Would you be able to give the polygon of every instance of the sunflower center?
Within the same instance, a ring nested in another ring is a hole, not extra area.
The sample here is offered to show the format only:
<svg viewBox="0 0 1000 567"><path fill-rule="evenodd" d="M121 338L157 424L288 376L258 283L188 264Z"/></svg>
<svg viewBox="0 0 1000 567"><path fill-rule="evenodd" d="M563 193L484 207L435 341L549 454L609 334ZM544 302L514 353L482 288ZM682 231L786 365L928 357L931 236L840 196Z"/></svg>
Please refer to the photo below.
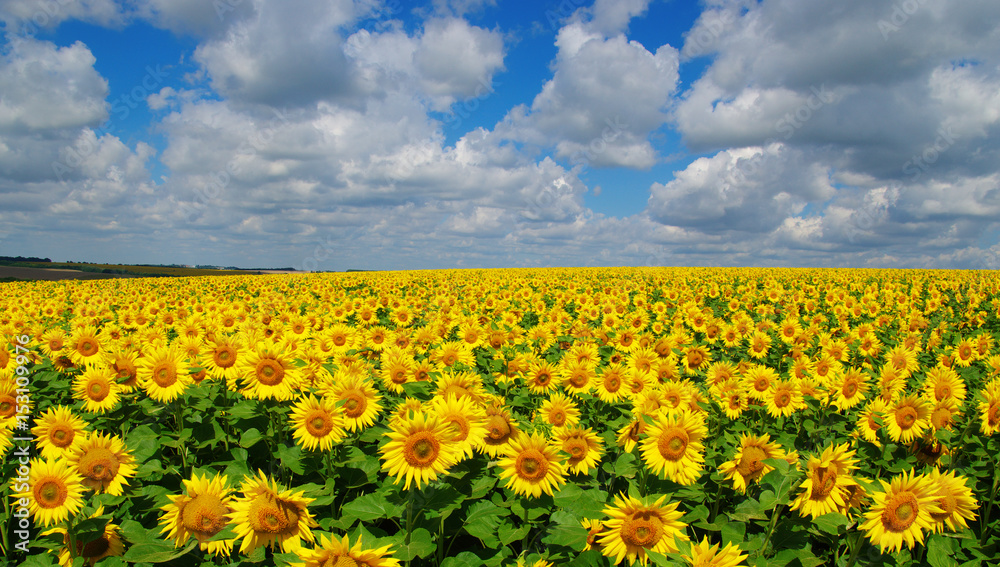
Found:
<svg viewBox="0 0 1000 567"><path fill-rule="evenodd" d="M332 341L334 345L340 347L345 345L346 343L346 336L342 335L337 335L333 337Z"/></svg>
<svg viewBox="0 0 1000 567"><path fill-rule="evenodd" d="M918 416L916 409L910 406L905 406L897 409L895 412L896 421L901 429L908 429L914 426L917 420Z"/></svg>
<svg viewBox="0 0 1000 567"><path fill-rule="evenodd" d="M328 413L324 411L316 411L308 416L305 422L307 432L314 437L324 437L330 433L333 429L333 423Z"/></svg>
<svg viewBox="0 0 1000 567"><path fill-rule="evenodd" d="M541 372L536 375L535 381L536 385L544 387L548 385L551 381L551 375L547 372Z"/></svg>
<svg viewBox="0 0 1000 567"><path fill-rule="evenodd" d="M937 401L940 401L951 396L951 388L946 384L938 384L935 388L935 397Z"/></svg>
<svg viewBox="0 0 1000 567"><path fill-rule="evenodd" d="M459 415L448 415L445 419L455 434L454 441L464 441L469 435L471 426L463 416Z"/></svg>
<svg viewBox="0 0 1000 567"><path fill-rule="evenodd" d="M837 472L835 468L830 467L818 468L813 475L813 484L811 498L814 500L822 500L827 498L837 486Z"/></svg>
<svg viewBox="0 0 1000 567"><path fill-rule="evenodd" d="M110 543L103 535L102 537L87 543L86 545L83 545L78 542L78 553L81 557L88 558L100 558L107 552L110 547Z"/></svg>
<svg viewBox="0 0 1000 567"><path fill-rule="evenodd" d="M410 466L417 467L424 467L428 466L436 460L440 451L440 446L439 442L433 433L424 431L409 436L406 441L403 453L405 459Z"/></svg>
<svg viewBox="0 0 1000 567"><path fill-rule="evenodd" d="M739 463L736 468L737 472L745 479L749 480L758 478L764 469L764 465L761 461L768 457L763 449L757 446L749 446L744 449Z"/></svg>
<svg viewBox="0 0 1000 567"><path fill-rule="evenodd" d="M791 394L786 390L780 390L776 395L774 401L776 407L781 408L788 406L791 400Z"/></svg>
<svg viewBox="0 0 1000 567"><path fill-rule="evenodd" d="M274 386L282 382L284 375L284 368L278 361L270 358L264 358L259 361L256 367L256 376L259 382L267 386Z"/></svg>
<svg viewBox="0 0 1000 567"><path fill-rule="evenodd" d="M548 461L542 453L535 449L529 449L519 454L515 463L515 470L520 478L531 481L537 481L545 478L548 470Z"/></svg>
<svg viewBox="0 0 1000 567"><path fill-rule="evenodd" d="M511 434L511 430L510 425L506 419L499 415L491 415L487 423L488 441L494 444L500 444L506 442Z"/></svg>
<svg viewBox="0 0 1000 567"><path fill-rule="evenodd" d="M163 388L167 388L173 385L177 382L177 376L175 364L170 363L161 363L154 368L153 373L153 381L159 386Z"/></svg>
<svg viewBox="0 0 1000 567"><path fill-rule="evenodd" d="M940 513L931 512L932 519L936 522L942 522L951 516L958 506L957 500L954 494L949 490L945 495L936 501L937 506L941 509Z"/></svg>
<svg viewBox="0 0 1000 567"><path fill-rule="evenodd" d="M227 345L228 346L223 346L217 349L214 354L214 361L217 366L221 368L228 368L234 365L236 361L236 354L234 349Z"/></svg>
<svg viewBox="0 0 1000 567"><path fill-rule="evenodd" d="M570 455L570 462L577 462L583 459L587 454L589 447L585 440L575 437L566 440L563 445L564 451Z"/></svg>
<svg viewBox="0 0 1000 567"><path fill-rule="evenodd" d="M442 358L443 363L447 366L453 366L457 361L457 355L452 352L447 352Z"/></svg>
<svg viewBox="0 0 1000 567"><path fill-rule="evenodd" d="M107 381L100 379L91 381L88 385L87 388L88 397L95 402L103 401L110 393L110 386Z"/></svg>
<svg viewBox="0 0 1000 567"><path fill-rule="evenodd" d="M63 341L60 339L54 339L49 341L49 349L53 351L57 351L63 348Z"/></svg>
<svg viewBox="0 0 1000 567"><path fill-rule="evenodd" d="M657 444L659 452L664 459L671 461L678 461L684 456L689 440L688 433L682 428L676 426L672 426L660 435Z"/></svg>
<svg viewBox="0 0 1000 567"><path fill-rule="evenodd" d="M620 378L616 375L612 375L607 377L606 377L604 381L605 389L609 392L613 393L618 391L621 386L621 382Z"/></svg>
<svg viewBox="0 0 1000 567"><path fill-rule="evenodd" d="M251 502L248 513L248 519L251 526L256 533L275 534L283 534L290 533L298 529L299 513L297 508L274 498L270 495L260 495Z"/></svg>
<svg viewBox="0 0 1000 567"><path fill-rule="evenodd" d="M96 447L87 451L80 459L78 466L80 474L90 479L103 482L113 480L118 472L120 463L117 456L108 449L101 447Z"/></svg>
<svg viewBox="0 0 1000 567"><path fill-rule="evenodd" d="M754 387L757 392L763 392L770 388L770 380L766 377L758 377L754 382Z"/></svg>
<svg viewBox="0 0 1000 567"><path fill-rule="evenodd" d="M367 406L367 402L364 394L355 390L349 390L343 394L341 399L345 400L343 407L345 414L352 419L356 419L363 415Z"/></svg>
<svg viewBox="0 0 1000 567"><path fill-rule="evenodd" d="M657 517L648 512L639 512L623 523L620 533L623 541L628 546L650 548L654 546L661 538L663 534L663 528L661 520Z"/></svg>
<svg viewBox="0 0 1000 567"><path fill-rule="evenodd" d="M852 398L857 393L859 388L857 383L852 380L846 382L842 390L844 397L848 398Z"/></svg>
<svg viewBox="0 0 1000 567"><path fill-rule="evenodd" d="M882 523L886 530L896 532L904 532L914 523L917 518L919 507L916 497L911 492L902 492L893 496L886 505L882 515Z"/></svg>
<svg viewBox="0 0 1000 567"><path fill-rule="evenodd" d="M329 558L323 563L321 567L360 567L356 561L347 555L337 555Z"/></svg>
<svg viewBox="0 0 1000 567"><path fill-rule="evenodd" d="M988 417L988 423L990 426L994 426L1000 423L1000 403L990 405Z"/></svg>
<svg viewBox="0 0 1000 567"><path fill-rule="evenodd" d="M228 508L216 494L200 494L187 503L181 511L181 519L184 527L198 536L209 538L223 529L228 523L227 514L230 512Z"/></svg>
<svg viewBox="0 0 1000 567"><path fill-rule="evenodd" d="M560 427L564 425L566 421L567 417L565 413L562 409L555 409L550 412L549 419L550 422L553 426Z"/></svg>
<svg viewBox="0 0 1000 567"><path fill-rule="evenodd" d="M74 430L68 426L60 424L53 427L50 431L49 440L54 446L62 448L69 446L71 444L74 437Z"/></svg>
<svg viewBox="0 0 1000 567"><path fill-rule="evenodd" d="M62 506L68 496L68 490L65 484L59 480L48 479L41 482L36 485L33 490L33 494L36 502L42 507L47 508L56 508Z"/></svg>
<svg viewBox="0 0 1000 567"><path fill-rule="evenodd" d="M576 388L581 388L585 386L588 381L588 377L586 373L580 372L576 372L570 376L569 381L572 386Z"/></svg>
<svg viewBox="0 0 1000 567"><path fill-rule="evenodd" d="M78 352L83 356L92 356L97 352L98 348L96 342L90 339L83 339L78 345Z"/></svg>

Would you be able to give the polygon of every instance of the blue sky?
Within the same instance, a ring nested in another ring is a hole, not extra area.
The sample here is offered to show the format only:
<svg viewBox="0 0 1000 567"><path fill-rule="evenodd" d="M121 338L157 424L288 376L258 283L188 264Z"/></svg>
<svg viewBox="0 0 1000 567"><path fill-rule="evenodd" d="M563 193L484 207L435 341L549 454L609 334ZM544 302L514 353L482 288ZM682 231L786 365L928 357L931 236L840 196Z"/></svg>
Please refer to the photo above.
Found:
<svg viewBox="0 0 1000 567"><path fill-rule="evenodd" d="M0 8L0 254L101 262L289 266L314 270L601 265L746 265L1000 268L1000 126L1000 5L986 1L903 4L887 1L702 0L565 0L561 2L317 0L219 0L75 1L7 0Z"/></svg>

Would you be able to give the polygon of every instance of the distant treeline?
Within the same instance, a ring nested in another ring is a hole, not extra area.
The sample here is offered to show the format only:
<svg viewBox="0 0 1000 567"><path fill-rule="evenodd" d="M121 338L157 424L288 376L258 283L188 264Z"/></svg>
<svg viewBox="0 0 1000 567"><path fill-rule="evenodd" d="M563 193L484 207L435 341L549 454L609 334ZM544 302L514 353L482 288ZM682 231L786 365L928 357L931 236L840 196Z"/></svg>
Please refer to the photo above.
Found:
<svg viewBox="0 0 1000 567"><path fill-rule="evenodd" d="M18 256L14 257L8 256L0 256L0 262L25 262L46 263L50 263L51 259L47 258L29 257Z"/></svg>

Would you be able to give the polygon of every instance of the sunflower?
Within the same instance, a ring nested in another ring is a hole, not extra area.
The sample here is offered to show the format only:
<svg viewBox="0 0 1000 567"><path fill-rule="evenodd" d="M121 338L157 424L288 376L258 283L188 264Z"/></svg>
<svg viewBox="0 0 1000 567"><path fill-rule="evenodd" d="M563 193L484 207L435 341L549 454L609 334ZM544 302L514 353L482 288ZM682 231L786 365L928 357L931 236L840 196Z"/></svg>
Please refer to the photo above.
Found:
<svg viewBox="0 0 1000 567"><path fill-rule="evenodd" d="M69 536L65 527L58 527L45 531L41 535L63 535L63 547L59 553L58 560L60 567L73 567L73 556L83 558L86 565L94 565L103 558L114 556L122 556L124 548L117 524L109 522L105 525L103 535L85 544L79 541L76 542L75 554L71 554ZM104 515L104 507L100 506L89 518L93 519Z"/></svg>
<svg viewBox="0 0 1000 567"><path fill-rule="evenodd" d="M905 345L899 344L890 349L886 354L886 363L890 365L904 377L909 377L919 366L917 359L917 355L914 350L906 348Z"/></svg>
<svg viewBox="0 0 1000 567"><path fill-rule="evenodd" d="M559 375L561 379L561 384L570 395L578 396L589 393L593 388L593 382L596 377L595 365L587 360L570 360L559 365Z"/></svg>
<svg viewBox="0 0 1000 567"><path fill-rule="evenodd" d="M293 363L296 354L289 342L265 340L259 342L247 352L238 364L240 378L243 384L242 393L247 397L261 399L272 399L284 401L294 398L304 379L303 370Z"/></svg>
<svg viewBox="0 0 1000 567"><path fill-rule="evenodd" d="M491 457L495 458L505 453L506 449L513 439L520 434L516 421L511 417L510 413L501 402L495 402L485 406L486 416L485 425L487 432L480 450Z"/></svg>
<svg viewBox="0 0 1000 567"><path fill-rule="evenodd" d="M124 486L128 485L127 479L135 475L137 468L134 458L127 450L124 443L118 437L94 432L74 450L70 459L77 471L83 477L82 483L85 487L100 492L105 492L113 496L123 495Z"/></svg>
<svg viewBox="0 0 1000 567"><path fill-rule="evenodd" d="M582 551L588 551L591 549L596 549L600 550L600 546L597 542L597 538L603 533L603 524L600 520L592 519L585 519L581 521L581 525L587 532L586 542Z"/></svg>
<svg viewBox="0 0 1000 567"><path fill-rule="evenodd" d="M572 427L578 423L580 414L579 410L575 403L565 395L558 393L552 393L542 404L539 412L546 423L556 427Z"/></svg>
<svg viewBox="0 0 1000 567"><path fill-rule="evenodd" d="M981 425L980 430L983 435L991 436L1000 431L1000 380L993 379L982 391L983 397L983 401L979 401L978 408L981 419Z"/></svg>
<svg viewBox="0 0 1000 567"><path fill-rule="evenodd" d="M800 486L801 490L790 507L791 510L799 510L800 515L804 517L808 515L814 519L827 513L836 512L846 507L851 488L858 483L852 478L852 472L857 469L857 460L853 458L855 451L848 451L848 444L827 447L819 456L811 456L807 464L807 476Z"/></svg>
<svg viewBox="0 0 1000 567"><path fill-rule="evenodd" d="M246 351L240 335L230 336L220 335L208 342L206 351L200 356L198 364L205 369L211 378L224 380L229 388L233 390L238 389L239 366L240 356Z"/></svg>
<svg viewBox="0 0 1000 567"><path fill-rule="evenodd" d="M660 414L655 424L651 425L647 431L641 447L643 460L652 472L659 475L664 474L671 480L683 485L690 485L701 475L704 459L704 447L701 441L708 432L703 417L686 410L682 410L668 414Z"/></svg>
<svg viewBox="0 0 1000 567"><path fill-rule="evenodd" d="M500 479L507 479L506 486L519 495L538 498L543 492L551 496L553 492L553 488L565 483L566 468L560 461L556 446L539 433L530 435L522 434L511 441L499 463L501 468Z"/></svg>
<svg viewBox="0 0 1000 567"><path fill-rule="evenodd" d="M929 426L929 420L931 409L926 401L912 394L897 400L886 409L886 417L885 424L889 437L895 442L901 442L908 443L921 436Z"/></svg>
<svg viewBox="0 0 1000 567"><path fill-rule="evenodd" d="M331 401L324 397L318 399L311 394L302 397L293 405L290 417L294 430L293 435L297 442L308 450L330 451L334 444L338 443L344 438L344 423L341 413Z"/></svg>
<svg viewBox="0 0 1000 567"><path fill-rule="evenodd" d="M382 409L380 402L381 398L373 386L363 378L359 376L353 376L339 371L327 395L339 405L345 421L345 428L353 432L370 426L374 423Z"/></svg>
<svg viewBox="0 0 1000 567"><path fill-rule="evenodd" d="M231 503L232 511L229 516L238 538L242 536L243 540L240 549L241 553L248 554L265 545L273 549L276 543L284 553L300 552L303 540L314 542L314 536L310 528L317 525L307 507L313 499L305 497L302 491L296 492L285 490L259 470L257 477L246 476L241 487L241 495Z"/></svg>
<svg viewBox="0 0 1000 567"><path fill-rule="evenodd" d="M452 394L458 397L469 397L476 402L482 402L486 393L482 379L479 375L473 372L465 371L454 371L449 369L437 380L436 384L435 395L448 397L447 396Z"/></svg>
<svg viewBox="0 0 1000 567"><path fill-rule="evenodd" d="M183 547L191 536L199 542L201 550L208 553L230 555L235 539L207 541L229 525L230 504L232 499L227 477L217 474L210 478L195 472L190 480L183 480L185 494L167 496L172 503L160 508L166 513L158 520L162 526L160 531L175 542L175 547Z"/></svg>
<svg viewBox="0 0 1000 567"><path fill-rule="evenodd" d="M85 429L88 423L74 415L71 409L65 406L56 406L45 411L43 415L36 420L36 424L31 431L37 439L38 447L43 458L52 459L69 456L73 450L84 442L86 436Z"/></svg>
<svg viewBox="0 0 1000 567"><path fill-rule="evenodd" d="M835 394L832 403L841 411L847 410L863 402L869 389L869 376L859 369L852 367L834 377L829 384L830 391Z"/></svg>
<svg viewBox="0 0 1000 567"><path fill-rule="evenodd" d="M878 437L878 432L884 423L887 404L882 398L877 397L867 404L859 415L856 426L856 433L868 442L873 444L877 447L881 448L881 443Z"/></svg>
<svg viewBox="0 0 1000 567"><path fill-rule="evenodd" d="M765 332L757 331L755 330L751 336L747 338L748 344L748 354L753 358L757 360L765 359L769 351L772 341L772 337Z"/></svg>
<svg viewBox="0 0 1000 567"><path fill-rule="evenodd" d="M462 341L452 341L442 343L438 348L435 354L434 358L439 362L445 366L451 367L460 363L466 366L473 366L475 363L475 358L471 347Z"/></svg>
<svg viewBox="0 0 1000 567"><path fill-rule="evenodd" d="M568 455L567 467L569 472L576 474L588 474L591 469L595 468L600 460L603 450L603 443L601 439L592 428L575 427L557 428L554 432L554 438L561 450Z"/></svg>
<svg viewBox="0 0 1000 567"><path fill-rule="evenodd" d="M777 443L771 442L768 434L757 436L742 434L739 447L732 461L724 463L719 467L719 471L732 481L735 489L743 494L751 482L758 482L761 477L775 469L771 466L764 464L763 460L775 458L786 458L785 453Z"/></svg>
<svg viewBox="0 0 1000 567"><path fill-rule="evenodd" d="M138 352L129 348L113 345L108 351L105 356L106 365L109 365L115 376L115 379L122 393L129 393L135 390L138 386Z"/></svg>
<svg viewBox="0 0 1000 567"><path fill-rule="evenodd" d="M667 497L663 496L652 502L621 494L616 496L614 505L606 508L603 512L611 518L603 522L605 530L598 539L602 554L612 559L616 566L627 558L631 564L638 559L642 565L646 565L649 559L647 553L648 549L662 554L678 552L675 537L685 542L689 539L685 532L686 524L678 520L684 515L677 510L679 502L664 504Z"/></svg>
<svg viewBox="0 0 1000 567"><path fill-rule="evenodd" d="M74 398L84 401L84 410L94 413L103 413L111 410L117 405L120 395L120 389L114 378L113 372L110 368L94 366L86 369L83 374L74 378L73 388Z"/></svg>
<svg viewBox="0 0 1000 567"><path fill-rule="evenodd" d="M972 489L968 487L965 477L956 475L954 470L942 474L938 469L934 468L929 472L929 478L937 485L938 490L936 503L941 512L931 512L931 517L934 522L932 529L933 533L941 533L946 529L955 532L968 528L967 520L973 520L976 515L974 511L978 506Z"/></svg>
<svg viewBox="0 0 1000 567"><path fill-rule="evenodd" d="M454 435L449 424L441 421L436 416L419 412L406 419L402 419L392 424L391 430L387 435L389 441L380 450L383 462L382 469L395 478L392 483L397 484L405 477L404 489L409 489L411 482L419 489L442 474L458 460L460 448L457 443L453 442Z"/></svg>
<svg viewBox="0 0 1000 567"><path fill-rule="evenodd" d="M441 422L448 424L451 428L454 436L452 440L458 447L458 451L463 459L471 457L475 448L480 447L487 434L485 411L469 397L458 398L452 394L446 397L436 396L431 400L431 408Z"/></svg>
<svg viewBox="0 0 1000 567"><path fill-rule="evenodd" d="M40 342L40 349L44 355L51 359L55 359L60 354L64 353L67 345L68 339L64 331L57 328L47 330L42 334Z"/></svg>
<svg viewBox="0 0 1000 567"><path fill-rule="evenodd" d="M624 387L626 378L626 370L621 364L613 363L604 367L602 371L597 378L597 390L598 396L603 402L613 403L621 399L625 393Z"/></svg>
<svg viewBox="0 0 1000 567"><path fill-rule="evenodd" d="M627 423L617 431L618 435L616 439L617 445L622 448L624 452L631 453L635 446L640 442L648 427L640 414L636 414L632 421Z"/></svg>
<svg viewBox="0 0 1000 567"><path fill-rule="evenodd" d="M773 383L766 399L766 406L768 414L775 418L780 417L788 417L801 408L805 407L802 396L796 384L790 380L781 380Z"/></svg>
<svg viewBox="0 0 1000 567"><path fill-rule="evenodd" d="M751 398L761 401L765 401L768 397L773 385L778 382L780 378L776 371L769 367L761 365L753 365L747 371L743 373L743 381L746 386L746 391Z"/></svg>
<svg viewBox="0 0 1000 567"><path fill-rule="evenodd" d="M317 541L317 547L313 549L300 551L300 557L304 562L294 562L289 565L293 567L316 567L339 566L374 567L399 567L400 562L391 556L391 546L386 546L375 548L366 548L359 537L352 548L348 536L344 536L342 542L335 537L328 538L321 534Z"/></svg>
<svg viewBox="0 0 1000 567"><path fill-rule="evenodd" d="M13 496L15 500L28 499L28 508L35 521L45 527L62 522L80 511L83 503L82 496L83 491L82 478L67 460L32 459L27 483L16 480L12 483L16 492Z"/></svg>
<svg viewBox="0 0 1000 567"><path fill-rule="evenodd" d="M904 542L910 550L918 543L923 543L924 530L933 530L935 522L932 515L945 513L937 504L939 486L927 475L914 476L912 470L892 478L891 483L880 479L883 490L873 494L873 502L868 512L864 514L865 520L859 527L867 532L867 536L874 545L878 545L883 552L900 550Z"/></svg>
<svg viewBox="0 0 1000 567"><path fill-rule="evenodd" d="M682 367L685 373L694 374L704 367L707 367L711 361L710 353L706 347L699 345L686 347L682 362Z"/></svg>
<svg viewBox="0 0 1000 567"><path fill-rule="evenodd" d="M156 347L140 360L137 367L139 383L151 398L162 403L168 403L179 397L192 382L190 375L190 369L183 352L172 345Z"/></svg>
<svg viewBox="0 0 1000 567"><path fill-rule="evenodd" d="M977 350L975 342L971 339L962 339L954 348L952 359L955 365L962 367L969 367L977 358Z"/></svg>
<svg viewBox="0 0 1000 567"><path fill-rule="evenodd" d="M953 369L942 366L936 366L926 372L922 388L924 396L937 402L949 400L960 403L965 399L967 393L965 384L957 373Z"/></svg>
<svg viewBox="0 0 1000 567"><path fill-rule="evenodd" d="M739 546L729 543L720 549L721 544L711 545L706 535L701 542L691 546L691 555L683 555L682 557L689 562L692 567L737 567L743 563L748 556L741 553Z"/></svg>
<svg viewBox="0 0 1000 567"><path fill-rule="evenodd" d="M412 379L415 362L412 356L403 351L393 347L382 352L380 373L382 382L386 389L391 391L396 394L401 394L404 392L403 385Z"/></svg>
<svg viewBox="0 0 1000 567"><path fill-rule="evenodd" d="M73 363L78 366L91 366L102 361L102 357L98 356L102 349L102 345L96 327L90 325L86 325L75 330L70 338L67 346L68 354Z"/></svg>

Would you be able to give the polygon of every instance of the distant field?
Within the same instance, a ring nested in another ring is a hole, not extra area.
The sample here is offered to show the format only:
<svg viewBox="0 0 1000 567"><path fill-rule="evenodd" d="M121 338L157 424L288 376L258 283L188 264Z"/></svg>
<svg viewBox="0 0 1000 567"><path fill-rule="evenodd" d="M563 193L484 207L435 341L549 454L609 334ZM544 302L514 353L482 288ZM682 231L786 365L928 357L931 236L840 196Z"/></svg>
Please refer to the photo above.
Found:
<svg viewBox="0 0 1000 567"><path fill-rule="evenodd" d="M0 278L12 277L22 279L48 280L46 281L69 279L96 279L147 276L194 276L217 275L240 275L257 274L261 272L251 271L150 266L102 264L89 264L58 262L49 263L18 263L14 265L0 265Z"/></svg>

